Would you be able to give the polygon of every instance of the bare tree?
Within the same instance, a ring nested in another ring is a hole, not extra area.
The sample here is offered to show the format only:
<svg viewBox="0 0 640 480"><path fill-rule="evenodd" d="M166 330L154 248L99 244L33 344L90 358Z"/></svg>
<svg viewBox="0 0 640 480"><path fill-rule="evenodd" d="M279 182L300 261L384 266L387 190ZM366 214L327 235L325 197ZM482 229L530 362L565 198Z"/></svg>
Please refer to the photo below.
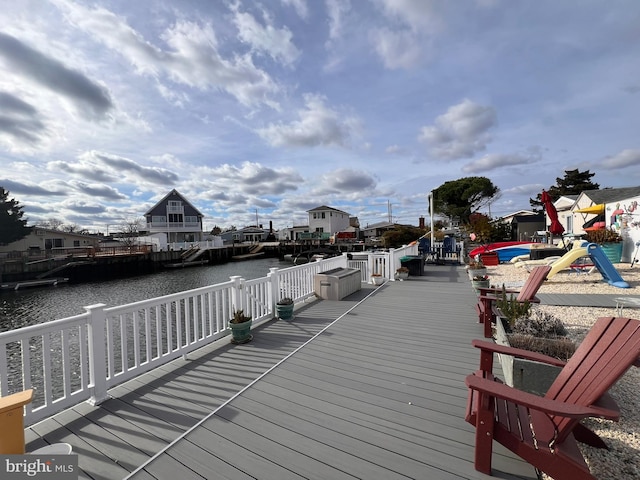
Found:
<svg viewBox="0 0 640 480"><path fill-rule="evenodd" d="M61 219L59 219L51 217L45 220L43 220L37 223L36 226L52 230L57 230L55 231L61 230L64 223Z"/></svg>
<svg viewBox="0 0 640 480"><path fill-rule="evenodd" d="M131 246L136 244L137 239L142 228L145 224L145 219L141 217L124 220L120 226L120 230L119 234L120 240L124 245Z"/></svg>

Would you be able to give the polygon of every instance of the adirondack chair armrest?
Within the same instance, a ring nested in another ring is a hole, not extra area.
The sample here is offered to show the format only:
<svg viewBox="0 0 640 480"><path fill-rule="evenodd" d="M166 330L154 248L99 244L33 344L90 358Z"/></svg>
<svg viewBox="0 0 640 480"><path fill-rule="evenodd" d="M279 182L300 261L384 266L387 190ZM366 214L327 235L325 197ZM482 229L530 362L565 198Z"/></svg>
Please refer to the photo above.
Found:
<svg viewBox="0 0 640 480"><path fill-rule="evenodd" d="M522 406L551 415L579 419L591 417L597 417L612 420L618 420L619 416L619 411L609 409L593 405L586 406L563 402L543 397L516 389L505 384L471 374L466 377L465 382L468 387L493 397L503 399Z"/></svg>
<svg viewBox="0 0 640 480"><path fill-rule="evenodd" d="M33 389L30 389L0 398L0 414L7 412L14 409L22 407L32 401L33 393Z"/></svg>
<svg viewBox="0 0 640 480"><path fill-rule="evenodd" d="M475 339L471 341L473 346L487 352L499 353L500 354L511 355L515 357L539 362L555 366L562 367L567 363L554 357L553 357L523 349L519 349L497 344L492 342Z"/></svg>
<svg viewBox="0 0 640 480"><path fill-rule="evenodd" d="M497 295L503 292L502 288L496 287L490 287L486 288L480 288L479 291L480 292L479 297L481 298L485 298L489 300L495 300L498 298ZM517 290L508 289L503 291L507 294L517 294L520 292Z"/></svg>

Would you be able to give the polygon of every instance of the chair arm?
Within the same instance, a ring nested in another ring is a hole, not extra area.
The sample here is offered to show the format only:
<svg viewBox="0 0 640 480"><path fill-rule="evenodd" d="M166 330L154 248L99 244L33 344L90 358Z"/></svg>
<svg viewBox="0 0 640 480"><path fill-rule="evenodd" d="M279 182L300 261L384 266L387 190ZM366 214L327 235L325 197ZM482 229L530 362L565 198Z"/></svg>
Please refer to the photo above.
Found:
<svg viewBox="0 0 640 480"><path fill-rule="evenodd" d="M510 294L518 294L521 292L518 290L514 290L510 289L504 290L500 287L487 287L479 289L481 297L484 296L493 300L497 299L498 297L490 294L499 294L503 293Z"/></svg>
<svg viewBox="0 0 640 480"><path fill-rule="evenodd" d="M539 362L555 366L562 367L567 363L564 361L542 354L523 349L519 349L498 344L491 342L476 339L472 341L472 345L484 351L514 356L515 357Z"/></svg>
<svg viewBox="0 0 640 480"><path fill-rule="evenodd" d="M4 397L0 398L0 413L4 413L17 408L22 407L32 401L33 393L33 389L29 389Z"/></svg>
<svg viewBox="0 0 640 480"><path fill-rule="evenodd" d="M618 420L619 416L618 411L592 405L588 406L567 403L540 396L519 390L502 383L486 379L472 374L466 377L465 382L469 388L486 394L492 397L503 399L522 406L551 415L580 419L590 417L598 417L613 420Z"/></svg>

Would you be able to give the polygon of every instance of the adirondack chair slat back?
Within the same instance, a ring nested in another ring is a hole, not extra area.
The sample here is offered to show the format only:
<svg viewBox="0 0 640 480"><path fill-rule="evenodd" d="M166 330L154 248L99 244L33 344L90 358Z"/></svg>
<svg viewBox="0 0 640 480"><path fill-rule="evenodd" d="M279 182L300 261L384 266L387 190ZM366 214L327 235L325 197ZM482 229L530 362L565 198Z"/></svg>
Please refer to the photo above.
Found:
<svg viewBox="0 0 640 480"><path fill-rule="evenodd" d="M551 270L551 266L537 266L531 271L517 297L517 302L531 301L535 296L537 292L546 279Z"/></svg>
<svg viewBox="0 0 640 480"><path fill-rule="evenodd" d="M598 319L574 354L569 360L547 392L545 397L569 403L586 406L594 404L628 369L640 356L640 321L627 318L602 317ZM562 435L563 431L574 424L575 420L556 417L554 421Z"/></svg>

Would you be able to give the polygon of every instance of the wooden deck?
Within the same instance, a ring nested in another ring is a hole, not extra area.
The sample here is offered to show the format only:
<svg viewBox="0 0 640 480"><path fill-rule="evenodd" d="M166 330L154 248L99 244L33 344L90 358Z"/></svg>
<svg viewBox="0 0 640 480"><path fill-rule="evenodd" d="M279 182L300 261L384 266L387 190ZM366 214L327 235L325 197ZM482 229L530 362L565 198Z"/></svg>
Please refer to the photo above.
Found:
<svg viewBox="0 0 640 480"><path fill-rule="evenodd" d="M467 392L463 378L478 367L478 352L470 346L471 339L483 336L473 306L476 299L461 266L429 266L425 276L387 284L361 302L368 289L340 302L318 301L299 309L293 322L275 321L258 328L250 344L232 346L227 340L161 368L110 391L113 398L96 408L84 403L28 429L28 451L48 443L64 441L72 444L82 470L81 478L108 479L141 479L197 478L262 479L314 478L321 479L357 478L476 479L492 478L473 470L474 428L463 421ZM494 478L536 478L533 468L496 446ZM329 327L299 349L301 345L331 323Z"/></svg>

